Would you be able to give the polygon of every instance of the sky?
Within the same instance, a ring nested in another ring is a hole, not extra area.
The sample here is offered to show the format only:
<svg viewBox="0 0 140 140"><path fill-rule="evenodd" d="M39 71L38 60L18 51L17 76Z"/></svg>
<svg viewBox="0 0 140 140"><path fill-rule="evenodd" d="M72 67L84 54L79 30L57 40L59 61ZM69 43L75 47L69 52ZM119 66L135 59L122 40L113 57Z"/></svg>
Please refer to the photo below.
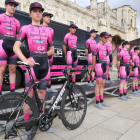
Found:
<svg viewBox="0 0 140 140"><path fill-rule="evenodd" d="M109 6L112 10L113 9L119 7L123 5L129 5L135 10L137 10L137 28L138 28L139 36L140 38L140 24L139 25L138 23L140 23L140 8L139 9L140 4L140 0L108 0ZM77 4L83 7L85 7L85 3L87 7L89 4L90 6L90 0L76 0ZM106 0L104 0L97 0L97 2L102 2ZM74 0L70 0L73 1L74 3Z"/></svg>

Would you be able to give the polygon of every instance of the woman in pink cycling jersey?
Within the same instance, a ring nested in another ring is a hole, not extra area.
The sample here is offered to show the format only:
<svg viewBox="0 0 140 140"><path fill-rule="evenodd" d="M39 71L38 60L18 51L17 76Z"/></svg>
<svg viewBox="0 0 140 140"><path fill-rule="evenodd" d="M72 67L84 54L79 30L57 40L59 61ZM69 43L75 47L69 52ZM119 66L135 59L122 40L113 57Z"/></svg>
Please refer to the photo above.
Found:
<svg viewBox="0 0 140 140"><path fill-rule="evenodd" d="M63 50L65 57L65 58L67 62L67 67L68 69L73 68L71 69L76 69L78 63L77 50L77 36L73 35L76 33L76 29L78 28L75 24L71 24L69 27L70 32L65 35L63 43ZM74 71L72 74L72 81L74 84L76 80L76 76Z"/></svg>
<svg viewBox="0 0 140 140"><path fill-rule="evenodd" d="M134 49L134 54L132 56L132 67L134 75L132 86L132 94L139 95L140 91L138 89L138 84L139 76L140 68L139 63L140 59L138 55L140 54L140 47L136 46Z"/></svg>
<svg viewBox="0 0 140 140"><path fill-rule="evenodd" d="M30 8L29 7L30 14L29 14L32 19L32 23L28 25L23 26L21 29L16 42L13 49L15 53L19 58L21 61L25 62L32 67L31 69L34 80L36 81L38 80L49 79L50 75L50 68L49 64L48 57L49 56L54 54L54 48L51 35L50 37L50 35L49 29L48 31L47 28L41 25L40 22L42 18L42 13L44 10L44 9L41 4L40 4L36 2L35 3L31 3ZM48 82L38 83L38 94L39 98L45 100L47 85L48 87ZM20 47L22 43L24 40L29 49L30 55L28 59L23 55L20 49ZM24 120L27 121L30 119L30 112L28 104L27 106L26 104L23 110L25 112L23 113L24 117ZM31 85L30 79L28 71L26 71L25 77L26 81L25 83L26 87L26 90L28 90ZM27 137L27 135L29 135L31 129L27 128L26 130L25 128L25 133L27 133L28 134L24 136ZM28 96L32 98L34 93L32 89L30 92ZM35 62L39 63L40 64L39 66L35 65L34 66ZM43 112L45 112L45 106L43 106ZM49 50L46 48L49 47Z"/></svg>
<svg viewBox="0 0 140 140"><path fill-rule="evenodd" d="M92 71L93 64L92 61L93 50L96 48L96 44L97 44L95 40L93 39L96 37L96 33L99 32L94 29L93 28L90 32L90 38L86 41L85 48L85 52L87 57L88 65L88 70L91 75L90 76L87 72L87 76L88 84L86 85L90 86L94 86L95 85L94 82L95 72Z"/></svg>
<svg viewBox="0 0 140 140"><path fill-rule="evenodd" d="M16 36L20 29L20 24L18 20L13 17L14 11L15 13L16 6L18 6L18 3L13 0L6 0L5 3L6 12L2 14L0 14L0 94L2 94L1 91L2 90L3 76L7 65L8 63L9 69L10 77L9 75L10 83L10 89L13 93L15 89L16 73L17 61L17 57L13 51L13 47L16 39Z"/></svg>
<svg viewBox="0 0 140 140"><path fill-rule="evenodd" d="M105 102L104 101L103 93L104 91L104 87L106 79L106 70L107 54L107 48L105 44L107 42L107 38L109 37L107 32L102 32L100 35L100 41L96 46L96 47L93 51L93 62L92 60L93 66L93 71L95 71L96 79L95 92L96 104L93 106L99 109L104 109L104 107L110 107L110 105L109 105Z"/></svg>
<svg viewBox="0 0 140 140"><path fill-rule="evenodd" d="M130 71L130 56L128 51L130 48L130 42L126 41L124 43L123 41L122 48L123 48L120 52L118 56L118 69L119 67L121 81L119 86L119 90L120 96L119 95L118 99L123 100L131 99L127 94L127 85L129 77Z"/></svg>

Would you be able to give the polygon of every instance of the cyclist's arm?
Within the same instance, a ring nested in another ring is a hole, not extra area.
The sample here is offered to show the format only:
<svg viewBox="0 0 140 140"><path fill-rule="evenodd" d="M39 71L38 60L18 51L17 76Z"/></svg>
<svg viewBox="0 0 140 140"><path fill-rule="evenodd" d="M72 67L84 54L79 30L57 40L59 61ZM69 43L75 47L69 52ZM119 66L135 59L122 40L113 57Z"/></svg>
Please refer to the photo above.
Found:
<svg viewBox="0 0 140 140"><path fill-rule="evenodd" d="M16 41L13 48L14 53L16 54L21 61L25 62L27 60L26 57L25 57L20 49L20 47L22 43L20 41Z"/></svg>
<svg viewBox="0 0 140 140"><path fill-rule="evenodd" d="M47 51L47 55L50 56L54 54L54 46L50 46L52 47L49 47L49 51Z"/></svg>
<svg viewBox="0 0 140 140"><path fill-rule="evenodd" d="M96 60L96 56L94 54L92 58L93 66L93 72L95 70Z"/></svg>
<svg viewBox="0 0 140 140"><path fill-rule="evenodd" d="M93 55L92 59L93 67L93 71L95 71L96 61L97 54L99 50L99 48L97 44L95 48L92 52L92 57Z"/></svg>
<svg viewBox="0 0 140 140"><path fill-rule="evenodd" d="M66 46L64 45L62 46L63 50L63 51L66 57L67 51Z"/></svg>
<svg viewBox="0 0 140 140"><path fill-rule="evenodd" d="M120 62L122 59L123 55L122 50L118 55L117 67L119 70L120 66Z"/></svg>
<svg viewBox="0 0 140 140"><path fill-rule="evenodd" d="M67 51L68 39L68 34L66 34L63 41L63 45L62 48L65 55L66 56L67 55Z"/></svg>
<svg viewBox="0 0 140 140"><path fill-rule="evenodd" d="M85 52L87 57L88 55L88 50L90 46L88 45L90 45L88 41L86 41L85 46Z"/></svg>
<svg viewBox="0 0 140 140"><path fill-rule="evenodd" d="M86 56L88 56L88 49L85 49Z"/></svg>
<svg viewBox="0 0 140 140"><path fill-rule="evenodd" d="M24 62L27 60L26 57L25 57L20 49L20 47L22 43L23 42L26 35L26 26L23 26L20 30L19 32L18 30L18 35L16 41L14 45L13 50L20 60Z"/></svg>
<svg viewBox="0 0 140 140"><path fill-rule="evenodd" d="M47 51L47 55L50 56L54 54L54 46L53 42L52 38L53 40L52 36L49 36L48 39L48 44L49 50Z"/></svg>

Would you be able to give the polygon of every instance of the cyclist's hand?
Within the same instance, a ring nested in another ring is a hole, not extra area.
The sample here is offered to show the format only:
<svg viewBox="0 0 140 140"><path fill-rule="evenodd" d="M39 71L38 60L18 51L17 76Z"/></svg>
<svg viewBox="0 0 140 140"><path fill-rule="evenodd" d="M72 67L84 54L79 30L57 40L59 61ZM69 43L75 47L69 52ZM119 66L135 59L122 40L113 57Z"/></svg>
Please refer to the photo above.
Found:
<svg viewBox="0 0 140 140"><path fill-rule="evenodd" d="M35 61L31 60L26 59L28 60L24 61L31 67L33 67L35 65Z"/></svg>

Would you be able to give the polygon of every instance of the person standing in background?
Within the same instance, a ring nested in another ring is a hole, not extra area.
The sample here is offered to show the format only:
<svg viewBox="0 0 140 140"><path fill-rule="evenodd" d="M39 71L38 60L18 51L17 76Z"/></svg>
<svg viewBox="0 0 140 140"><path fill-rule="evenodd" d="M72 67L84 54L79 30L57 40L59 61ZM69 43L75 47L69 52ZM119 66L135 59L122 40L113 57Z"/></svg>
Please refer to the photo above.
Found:
<svg viewBox="0 0 140 140"><path fill-rule="evenodd" d="M42 25L48 29L50 33L50 37L51 35L53 41L54 38L54 30L50 27L48 27L49 24L51 19L53 16L53 14L46 12L44 12L43 15L43 24ZM51 81L49 81L48 85L47 92L59 92L57 90L51 87ZM51 71L53 60L53 55L49 56L48 56L50 68L50 72ZM51 77L51 72L50 74L50 79Z"/></svg>
<svg viewBox="0 0 140 140"><path fill-rule="evenodd" d="M90 38L86 41L85 48L85 52L87 57L88 65L88 71L90 74L90 76L87 72L87 76L88 84L86 85L90 86L94 86L95 85L94 82L95 72L92 71L93 64L92 61L93 50L96 48L96 44L97 44L95 40L93 39L96 37L96 33L99 32L94 29L93 28L90 32Z"/></svg>
<svg viewBox="0 0 140 140"><path fill-rule="evenodd" d="M77 66L78 62L77 51L77 36L73 35L76 33L76 29L78 28L75 24L71 24L69 27L70 32L65 35L63 43L64 43L62 47L63 47L63 51L65 56L65 59L67 63L67 68L69 69L71 68L75 70ZM74 83L75 85L76 79L76 75L74 71L72 74L72 83Z"/></svg>
<svg viewBox="0 0 140 140"><path fill-rule="evenodd" d="M7 64L8 64L10 76L9 75L10 83L10 88L11 92L14 92L15 89L16 75L17 60L18 58L13 51L13 47L16 40L16 37L20 30L20 25L19 21L15 18L13 17L14 11L15 13L16 8L19 4L13 0L5 0L5 4L6 12L2 14L0 14L0 95L2 94L1 90L2 90L3 77Z"/></svg>
<svg viewBox="0 0 140 140"><path fill-rule="evenodd" d="M108 36L110 37L108 38L106 44L108 53L107 56L107 78L106 83L112 83L114 82L110 80L110 75L112 67L113 61L112 53L113 51L112 41L113 37L110 33Z"/></svg>

